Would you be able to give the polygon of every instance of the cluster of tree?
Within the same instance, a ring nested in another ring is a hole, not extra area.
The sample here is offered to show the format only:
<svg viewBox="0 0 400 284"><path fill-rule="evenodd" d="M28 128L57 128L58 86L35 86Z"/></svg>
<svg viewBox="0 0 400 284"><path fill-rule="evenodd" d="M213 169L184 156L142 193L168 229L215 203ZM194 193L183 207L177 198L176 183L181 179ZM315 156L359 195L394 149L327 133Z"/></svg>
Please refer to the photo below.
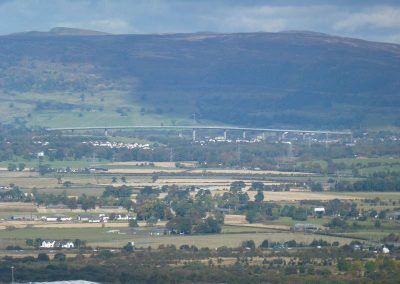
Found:
<svg viewBox="0 0 400 284"><path fill-rule="evenodd" d="M20 190L20 189L18 186L12 185L10 189L4 191L0 191L0 200L4 202L11 202L22 201L27 202L32 201L32 197L30 194L26 194Z"/></svg>
<svg viewBox="0 0 400 284"><path fill-rule="evenodd" d="M287 205L284 205L280 210L280 216L285 217L290 217L294 220L304 221L307 220L308 216L311 212L309 213L306 208L300 206L298 207L291 205L292 206Z"/></svg>
<svg viewBox="0 0 400 284"><path fill-rule="evenodd" d="M324 240L320 239L315 239L311 242L312 243L306 244L302 242L298 242L295 240L290 240L282 243L278 242L270 242L269 240L265 240L261 243L259 247L263 249L271 248L275 249L284 248L307 247L322 247L331 246L338 247L339 243L336 241L332 243L330 243Z"/></svg>
<svg viewBox="0 0 400 284"><path fill-rule="evenodd" d="M86 211L90 209L94 209L99 202L99 198L92 196L88 196L85 194L83 194L77 198L73 197L68 197L67 192L63 191L62 193L57 195L52 193L41 193L34 189L32 193L33 195L33 199L36 204L49 206L50 205L60 205L58 204L66 205L70 209L77 209L78 207Z"/></svg>
<svg viewBox="0 0 400 284"><path fill-rule="evenodd" d="M378 173L375 173L370 176L364 180L360 180L353 183L347 182L339 182L334 185L333 190L338 191L400 191L400 175L396 172L382 172Z"/></svg>
<svg viewBox="0 0 400 284"><path fill-rule="evenodd" d="M311 249L293 250L290 254L285 250L274 250L273 256L266 248L275 247L280 245L264 241L258 249L254 241L248 239L238 248L220 247L216 249L203 248L187 245L181 245L178 250L175 246L160 246L157 250L147 249L134 249L132 244L125 245L120 252L101 250L88 256L79 253L74 257L68 258L61 252L56 253L52 260L47 254L40 252L37 257L30 256L22 258L4 257L0 264L0 281L5 283L10 281L10 274L9 267L14 266L15 270L14 276L17 282L40 281L54 281L80 279L91 281L111 283L117 282L124 283L142 282L151 283L175 283L198 282L217 283L221 282L238 283L272 282L277 283L301 283L342 282L350 279L354 282L371 282L376 281L388 283L396 283L399 276L400 262L390 256L378 256L369 252L351 250L348 245L337 247L320 240L313 241L310 245L323 247L319 249ZM298 243L294 240L286 242L286 246L297 247ZM232 264L228 264L223 260L227 257L237 260ZM177 261L184 264L180 265L174 265ZM261 262L255 259L262 259Z"/></svg>
<svg viewBox="0 0 400 284"><path fill-rule="evenodd" d="M130 198L130 197L132 194L132 188L125 185L123 185L120 187L107 186L102 195L103 197L108 198L106 197L123 198Z"/></svg>
<svg viewBox="0 0 400 284"><path fill-rule="evenodd" d="M396 150L400 149L399 143L382 143L380 139L359 143L353 147L347 147L341 144L333 145L327 148L319 144L313 144L310 148L306 143L298 142L293 148L294 156L303 162L294 164L280 163L281 158L287 156L287 145L283 143L251 143L241 145L241 151L239 157L235 143L211 143L204 145L193 144L189 141L166 135L154 135L145 137L154 142L151 151L139 148L135 149L97 147L87 142L87 137L72 136L65 136L53 133L49 134L37 129L33 130L21 125L2 125L0 129L0 161L11 161L17 156L28 161L37 160L37 152L44 152L46 159L52 161L56 160L60 161L77 160L95 156L100 159L119 161L169 161L171 150L174 154L174 158L181 167L180 161L194 160L204 167L226 166L231 167L243 166L251 168L270 169L313 172L329 174L335 173L339 170L351 169L355 172L366 165L357 163L349 164L341 162L334 162L333 159L338 158L353 157L360 154L364 156L397 154ZM18 164L11 162L9 169L13 171L25 168L24 163ZM39 170L45 175L51 170L51 166L43 164ZM283 186L275 187L269 186L264 190L288 190ZM104 136L93 137L94 140L104 140ZM372 162L369 166L380 165Z"/></svg>
<svg viewBox="0 0 400 284"><path fill-rule="evenodd" d="M23 171L25 169L26 165L27 164L20 162L22 163L18 163L18 165L14 163L9 163L7 167L8 171Z"/></svg>
<svg viewBox="0 0 400 284"><path fill-rule="evenodd" d="M254 191L290 191L290 187L294 185L292 185L287 183L268 185L267 183L267 185L262 182L256 181L257 182L252 182L250 189Z"/></svg>
<svg viewBox="0 0 400 284"><path fill-rule="evenodd" d="M201 189L198 191L194 198L190 198L189 190L185 190L184 193L178 193L179 189L167 192L166 202L171 201L171 207L175 213L175 217L170 220L167 224L167 227L171 232L179 234L188 234L197 233L201 234L212 233L219 233L224 220L223 214L215 210L216 201L213 198L210 191Z"/></svg>

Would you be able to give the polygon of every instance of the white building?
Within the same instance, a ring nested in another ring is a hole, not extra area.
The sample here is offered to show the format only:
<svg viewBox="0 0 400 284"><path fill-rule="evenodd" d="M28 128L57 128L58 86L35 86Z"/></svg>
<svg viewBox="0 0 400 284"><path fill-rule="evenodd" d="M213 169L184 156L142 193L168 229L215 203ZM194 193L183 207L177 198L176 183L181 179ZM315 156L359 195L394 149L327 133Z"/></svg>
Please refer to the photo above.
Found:
<svg viewBox="0 0 400 284"><path fill-rule="evenodd" d="M58 220L63 221L72 221L72 217L64 216L62 216L58 218L60 219Z"/></svg>
<svg viewBox="0 0 400 284"><path fill-rule="evenodd" d="M71 241L64 241L62 242L61 243L61 248L71 249L75 247L74 243Z"/></svg>
<svg viewBox="0 0 400 284"><path fill-rule="evenodd" d="M57 222L58 221L58 217L54 216L49 216L51 217L45 217L45 221L50 222Z"/></svg>
<svg viewBox="0 0 400 284"><path fill-rule="evenodd" d="M129 216L127 215L121 214L119 214L115 216L115 220L120 220L118 221L127 220L129 219Z"/></svg>
<svg viewBox="0 0 400 284"><path fill-rule="evenodd" d="M40 248L60 248L71 249L75 248L75 244L71 241L67 240L62 241L50 240L43 240L40 246Z"/></svg>
<svg viewBox="0 0 400 284"><path fill-rule="evenodd" d="M314 207L314 212L315 214L319 214L321 215L325 214L325 208L323 207L316 207L315 209Z"/></svg>
<svg viewBox="0 0 400 284"><path fill-rule="evenodd" d="M90 222L88 221L92 219L92 216L90 215L80 215L76 218L80 221L83 222Z"/></svg>
<svg viewBox="0 0 400 284"><path fill-rule="evenodd" d="M42 243L40 247L43 248L54 248L56 244L56 241L52 240L45 240L43 241L42 242Z"/></svg>

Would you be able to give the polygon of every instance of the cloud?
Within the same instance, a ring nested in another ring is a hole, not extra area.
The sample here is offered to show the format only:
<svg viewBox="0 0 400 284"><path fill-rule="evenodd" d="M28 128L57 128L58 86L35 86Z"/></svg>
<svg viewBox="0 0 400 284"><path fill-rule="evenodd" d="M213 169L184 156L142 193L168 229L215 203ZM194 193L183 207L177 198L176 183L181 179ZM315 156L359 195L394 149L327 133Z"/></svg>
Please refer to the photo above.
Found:
<svg viewBox="0 0 400 284"><path fill-rule="evenodd" d="M317 23L321 21L320 15L329 13L335 8L329 5L301 6L281 6L261 5L263 6L251 7L236 7L232 9L228 9L225 17L222 17L224 26L232 30L237 29L245 31L260 31L273 32L291 29L297 30L300 29L312 29Z"/></svg>
<svg viewBox="0 0 400 284"><path fill-rule="evenodd" d="M98 30L113 33L158 33L207 31L220 32L255 32L259 31L272 32L287 30L306 30L373 40L400 42L398 35L400 28L400 0L382 0L378 1L374 0L351 1L347 0L304 0L300 1L286 0L267 1L263 0L205 0L199 1L189 0L42 0L0 0L0 34L5 34L30 30L48 30L56 26L64 26L77 28Z"/></svg>
<svg viewBox="0 0 400 284"><path fill-rule="evenodd" d="M132 27L130 23L124 20L115 18L113 19L102 19L86 21L70 22L59 22L54 25L56 26L87 29L101 31L111 33L119 34L130 33L134 33L136 30Z"/></svg>
<svg viewBox="0 0 400 284"><path fill-rule="evenodd" d="M386 7L378 7L370 8L364 11L356 13L352 13L348 14L346 18L337 22L333 28L339 31L341 30L354 31L365 28L379 28L400 29L400 8L390 7L384 6Z"/></svg>

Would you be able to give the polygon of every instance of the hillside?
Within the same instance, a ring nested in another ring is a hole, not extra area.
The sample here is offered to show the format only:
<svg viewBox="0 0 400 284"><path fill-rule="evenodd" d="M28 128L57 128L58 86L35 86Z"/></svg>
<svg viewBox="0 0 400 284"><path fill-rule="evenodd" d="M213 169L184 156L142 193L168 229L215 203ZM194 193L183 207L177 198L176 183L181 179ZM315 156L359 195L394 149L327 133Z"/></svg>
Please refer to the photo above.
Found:
<svg viewBox="0 0 400 284"><path fill-rule="evenodd" d="M152 116L152 123L157 123L157 116L165 123L188 119L193 111L200 120L240 125L275 126L281 125L324 128L349 128L400 125L400 46L332 36L309 32L218 34L209 33L148 35L107 35L59 28L46 33L31 32L0 37L0 98L9 104L0 109L7 119L27 115L33 124L57 125L60 120L62 124L87 125L91 123L101 124L102 119L112 123L107 113L121 118L120 124L134 123L147 115ZM76 116L69 122L71 112Z"/></svg>

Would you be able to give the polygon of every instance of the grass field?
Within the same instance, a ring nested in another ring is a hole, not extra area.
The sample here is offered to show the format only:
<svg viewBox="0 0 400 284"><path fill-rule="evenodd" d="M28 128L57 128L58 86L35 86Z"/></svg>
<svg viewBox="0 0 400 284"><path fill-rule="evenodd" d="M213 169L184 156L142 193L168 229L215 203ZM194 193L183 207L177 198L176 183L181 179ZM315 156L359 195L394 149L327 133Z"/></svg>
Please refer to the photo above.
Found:
<svg viewBox="0 0 400 284"><path fill-rule="evenodd" d="M300 191L278 192L270 192L264 191L264 201L288 201L311 200L321 200L323 201L335 199L344 199L355 200L365 198L353 193L349 194L342 195L342 193L336 192L335 193L331 192L328 194L324 192L316 192ZM246 191L252 201L257 193L256 191Z"/></svg>
<svg viewBox="0 0 400 284"><path fill-rule="evenodd" d="M88 245L95 247L121 247L129 241L134 241L137 247L146 247L151 246L155 248L162 244L173 244L177 246L184 244L195 245L199 247L205 247L216 248L222 246L235 247L240 245L243 240L254 240L258 245L265 239L282 242L294 239L300 242L310 242L314 239L322 238L330 242L334 241L338 241L343 244L351 241L352 239L287 232L283 233L277 232L254 232L254 229L249 233L229 232L231 233L212 235L187 235L183 236L179 235L158 235L151 234L152 230L147 228L133 233L130 229L118 228L88 228L84 230L77 228L55 229L37 228L26 228L9 231L0 230L0 247L11 244L25 245L25 239L32 238L59 239L74 239L78 238L87 241Z"/></svg>
<svg viewBox="0 0 400 284"><path fill-rule="evenodd" d="M351 169L353 168L357 169L361 175L367 176L374 173L379 172L384 172L389 171L396 172L400 172L400 158L396 157L385 157L373 158L357 157L352 158L347 158L333 159L333 162L337 164L344 164L346 167L351 168L343 171L339 171L339 173L347 175L351 175ZM298 162L296 166L300 167L304 165L309 166L313 164L319 164L322 169L326 170L327 166L327 162L323 160L313 160L309 161L303 162Z"/></svg>
<svg viewBox="0 0 400 284"><path fill-rule="evenodd" d="M67 92L39 93L13 93L13 95L5 94L0 93L0 98L4 102L0 108L3 121L10 121L16 117L26 117L30 126L46 126L50 127L75 126L119 125L136 125L140 124L149 125L159 125L162 123L166 125L171 125L175 123L178 125L186 125L194 123L189 114L177 116L176 112L164 113L158 111L154 108L146 108L144 112L141 111L142 106L129 95L125 92L113 91L99 92L94 95L90 93L83 93L77 92L71 93ZM64 109L46 108L38 110L36 105L41 102L48 102L57 104L61 103L72 105L72 109ZM122 106L126 107L123 112L117 112Z"/></svg>
<svg viewBox="0 0 400 284"><path fill-rule="evenodd" d="M346 198L356 196L360 199L373 199L378 198L382 200L400 200L400 192L331 192L327 191L322 193L323 194L327 196L332 196L337 195L335 196L340 196L340 198Z"/></svg>

